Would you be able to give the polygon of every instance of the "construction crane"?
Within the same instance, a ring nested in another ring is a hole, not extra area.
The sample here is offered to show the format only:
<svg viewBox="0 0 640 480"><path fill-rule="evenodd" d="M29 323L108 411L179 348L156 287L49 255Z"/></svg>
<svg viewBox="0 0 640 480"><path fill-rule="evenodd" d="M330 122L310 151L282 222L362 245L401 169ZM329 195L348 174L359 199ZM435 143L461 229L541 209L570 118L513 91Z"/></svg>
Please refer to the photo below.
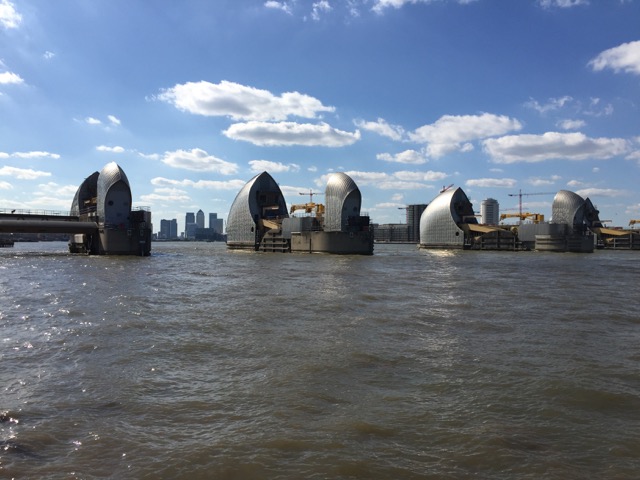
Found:
<svg viewBox="0 0 640 480"><path fill-rule="evenodd" d="M629 221L629 226L632 226L638 223L640 224L640 219L633 219Z"/></svg>
<svg viewBox="0 0 640 480"><path fill-rule="evenodd" d="M453 183L447 186L443 186L439 193L442 193L446 191L451 188L454 184Z"/></svg>
<svg viewBox="0 0 640 480"><path fill-rule="evenodd" d="M309 189L309 192L299 192L299 195L309 195L310 199L309 203L313 203L313 196L316 195L322 195L322 193L313 192L312 189Z"/></svg>
<svg viewBox="0 0 640 480"><path fill-rule="evenodd" d="M509 218L519 218L520 221L523 221L528 218L532 219L533 223L540 223L544 222L544 214L524 212L523 213L503 214L500 215L500 221Z"/></svg>
<svg viewBox="0 0 640 480"><path fill-rule="evenodd" d="M290 214L292 214L298 210L303 210L307 213L312 213L315 209L316 217L320 217L324 214L325 208L323 204L319 204L311 202L304 204L292 204L290 210Z"/></svg>
<svg viewBox="0 0 640 480"><path fill-rule="evenodd" d="M555 193L553 192L539 192L527 193L523 193L521 188L517 194L507 194L512 197L516 196L519 197L519 213L521 217L523 213L522 210L522 197L524 196L541 195L555 195Z"/></svg>
<svg viewBox="0 0 640 480"><path fill-rule="evenodd" d="M410 207L408 206L404 207L397 207L398 210L404 210L405 212L405 219L409 218L408 217L408 211Z"/></svg>

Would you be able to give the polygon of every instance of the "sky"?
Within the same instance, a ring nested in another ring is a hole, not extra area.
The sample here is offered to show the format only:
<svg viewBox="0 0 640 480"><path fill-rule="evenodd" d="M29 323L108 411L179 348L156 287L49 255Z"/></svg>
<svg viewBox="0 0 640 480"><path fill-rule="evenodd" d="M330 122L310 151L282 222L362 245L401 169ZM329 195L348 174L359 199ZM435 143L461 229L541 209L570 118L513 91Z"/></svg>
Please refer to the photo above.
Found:
<svg viewBox="0 0 640 480"><path fill-rule="evenodd" d="M237 193L254 175L267 170L278 183L289 205L306 202L315 191L314 201L321 202L329 173L342 171L354 178L362 193L362 209L374 223L404 223L406 205L429 203L446 186L462 187L478 213L483 199L496 198L503 213L518 213L520 198L523 210L550 216L554 193L564 188L590 199L610 226L627 226L630 219L640 219L640 0L153 0L0 0L0 208L69 211L75 192L84 179L113 161L120 165L128 177L135 206L150 207L156 232L162 219L176 219L182 232L186 212L214 212L224 220Z"/></svg>

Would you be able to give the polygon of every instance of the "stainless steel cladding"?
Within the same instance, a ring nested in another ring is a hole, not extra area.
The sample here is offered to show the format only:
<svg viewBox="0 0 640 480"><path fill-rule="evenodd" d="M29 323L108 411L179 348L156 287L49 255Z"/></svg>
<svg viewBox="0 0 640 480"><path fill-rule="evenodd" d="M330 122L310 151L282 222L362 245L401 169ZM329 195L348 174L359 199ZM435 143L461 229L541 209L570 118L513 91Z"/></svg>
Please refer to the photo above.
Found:
<svg viewBox="0 0 640 480"><path fill-rule="evenodd" d="M594 227L601 226L597 210L589 199L584 199L579 195L573 192L565 190L561 190L555 195L552 206L552 219L553 223L560 223L570 225L576 230L580 230L585 227Z"/></svg>
<svg viewBox="0 0 640 480"><path fill-rule="evenodd" d="M228 214L227 227L227 245L232 248L254 248L259 244L262 234L259 224L261 220L272 218L283 218L288 216L286 202L278 185L268 172L264 172L250 179L236 196Z"/></svg>
<svg viewBox="0 0 640 480"><path fill-rule="evenodd" d="M98 176L97 187L97 212L100 222L104 223L105 227L124 225L128 223L128 219L131 208L132 196L128 180L123 170L115 162L111 162L104 167Z"/></svg>
<svg viewBox="0 0 640 480"><path fill-rule="evenodd" d="M359 217L360 213L362 196L360 191L355 182L345 173L340 172L331 174L328 180L325 192L325 207L326 205L324 231L346 231L349 221L349 217Z"/></svg>
<svg viewBox="0 0 640 480"><path fill-rule="evenodd" d="M463 248L465 241L464 231L457 225L461 223L477 223L474 214L472 205L464 192L461 188L447 190L439 194L427 207L421 216L420 225L420 246L426 248Z"/></svg>
<svg viewBox="0 0 640 480"><path fill-rule="evenodd" d="M79 215L95 211L97 198L97 185L99 174L99 172L95 172L85 179L78 189L73 200L70 212L71 215Z"/></svg>
<svg viewBox="0 0 640 480"><path fill-rule="evenodd" d="M557 192L554 198L552 206L552 219L553 223L559 223L573 225L577 223L582 223L584 204L584 199L573 191L561 190Z"/></svg>

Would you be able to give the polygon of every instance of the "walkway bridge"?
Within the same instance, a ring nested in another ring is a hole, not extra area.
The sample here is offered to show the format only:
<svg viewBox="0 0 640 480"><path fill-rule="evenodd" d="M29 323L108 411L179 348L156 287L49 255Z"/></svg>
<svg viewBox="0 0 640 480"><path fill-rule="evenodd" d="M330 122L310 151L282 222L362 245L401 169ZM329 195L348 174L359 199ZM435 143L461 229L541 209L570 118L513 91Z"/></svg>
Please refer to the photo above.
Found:
<svg viewBox="0 0 640 480"><path fill-rule="evenodd" d="M68 212L45 210L5 209L0 208L0 233L57 233L80 234L93 234L98 232L98 225L96 221L81 221L81 217L77 215L72 215Z"/></svg>

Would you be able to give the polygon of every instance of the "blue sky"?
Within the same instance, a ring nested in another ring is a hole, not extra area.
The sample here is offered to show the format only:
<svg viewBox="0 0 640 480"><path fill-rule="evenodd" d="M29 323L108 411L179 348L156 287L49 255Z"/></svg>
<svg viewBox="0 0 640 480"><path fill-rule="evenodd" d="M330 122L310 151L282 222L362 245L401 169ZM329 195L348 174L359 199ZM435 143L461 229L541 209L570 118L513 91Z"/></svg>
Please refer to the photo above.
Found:
<svg viewBox="0 0 640 480"><path fill-rule="evenodd" d="M289 204L305 201L299 192L324 191L328 173L343 170L355 180L363 193L363 208L376 223L404 222L404 205L430 202L444 185L461 186L479 211L482 199L497 198L502 211L517 212L519 191L523 191L523 209L549 216L554 192L566 188L592 200L604 219L622 227L640 214L640 0L268 0L153 0L0 0L0 208L69 210L74 193L83 179L113 160L122 166L130 181L135 205L151 207L156 231L162 218L176 218L182 231L185 211L215 212L224 219L238 190L255 174L267 170L278 181Z"/></svg>

